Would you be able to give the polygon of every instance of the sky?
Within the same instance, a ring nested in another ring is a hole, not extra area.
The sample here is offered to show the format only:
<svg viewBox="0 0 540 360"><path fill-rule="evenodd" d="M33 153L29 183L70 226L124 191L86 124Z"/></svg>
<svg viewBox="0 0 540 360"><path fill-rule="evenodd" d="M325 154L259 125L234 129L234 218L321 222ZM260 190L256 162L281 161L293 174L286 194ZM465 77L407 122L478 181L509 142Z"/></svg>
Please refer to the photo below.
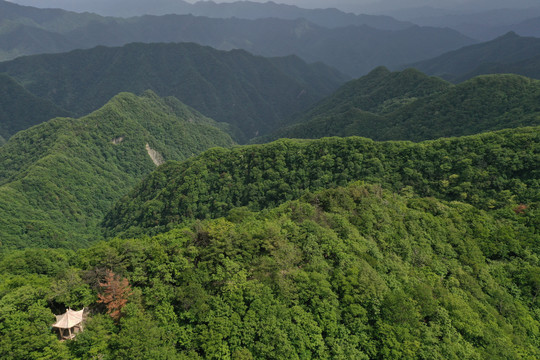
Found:
<svg viewBox="0 0 540 360"><path fill-rule="evenodd" d="M374 13L414 7L429 7L447 9L461 9L476 10L502 8L511 8L536 7L540 6L540 0L273 0L274 2L295 5L306 8L322 8L335 7L345 11L349 11L359 13ZM101 7L104 4L114 4L116 0L7 0L18 4L42 7L62 7L74 10L79 7L84 8L90 8L98 3ZM212 0L215 2L233 2L238 0ZM249 0L257 2L265 2L268 0ZM190 3L197 2L194 0L186 0ZM150 4L153 0L148 0Z"/></svg>

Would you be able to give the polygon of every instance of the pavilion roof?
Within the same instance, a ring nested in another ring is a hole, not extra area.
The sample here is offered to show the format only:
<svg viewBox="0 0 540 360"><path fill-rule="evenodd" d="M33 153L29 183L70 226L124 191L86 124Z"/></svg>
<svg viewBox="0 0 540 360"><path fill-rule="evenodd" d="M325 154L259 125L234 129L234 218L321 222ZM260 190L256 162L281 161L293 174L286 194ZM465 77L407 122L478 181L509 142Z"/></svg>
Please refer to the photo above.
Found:
<svg viewBox="0 0 540 360"><path fill-rule="evenodd" d="M69 309L65 313L60 315L56 315L57 320L55 324L52 325L53 327L66 329L71 328L79 324L83 321L83 315L84 309L76 311Z"/></svg>

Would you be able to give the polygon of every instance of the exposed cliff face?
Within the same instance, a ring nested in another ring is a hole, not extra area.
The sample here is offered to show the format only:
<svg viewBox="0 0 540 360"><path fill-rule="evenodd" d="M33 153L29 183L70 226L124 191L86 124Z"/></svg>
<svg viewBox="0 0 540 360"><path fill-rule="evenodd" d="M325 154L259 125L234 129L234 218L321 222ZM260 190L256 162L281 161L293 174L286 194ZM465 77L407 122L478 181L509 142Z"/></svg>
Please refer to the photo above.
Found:
<svg viewBox="0 0 540 360"><path fill-rule="evenodd" d="M148 154L156 166L159 166L165 162L164 158L163 157L160 153L155 150L150 148L149 144L147 143L145 147L147 151Z"/></svg>

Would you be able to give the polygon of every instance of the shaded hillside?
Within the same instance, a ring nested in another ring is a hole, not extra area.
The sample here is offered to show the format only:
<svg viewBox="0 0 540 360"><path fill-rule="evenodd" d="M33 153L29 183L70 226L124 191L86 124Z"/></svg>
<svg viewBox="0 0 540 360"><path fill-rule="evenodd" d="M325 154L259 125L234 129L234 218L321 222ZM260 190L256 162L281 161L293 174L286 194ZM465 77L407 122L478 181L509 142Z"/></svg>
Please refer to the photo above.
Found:
<svg viewBox="0 0 540 360"><path fill-rule="evenodd" d="M62 107L80 115L86 114L96 109L117 93L127 91L139 94L150 88L161 96L174 96L207 116L229 123L239 128L247 138L274 130L278 121L293 113L303 110L333 91L342 83L344 77L335 71L321 65L309 65L297 59L273 60L257 57L240 50L225 52L193 44L143 44L137 43L118 48L99 47L88 50L79 50L64 54L44 55L25 57L8 62L0 63L0 72L5 72L24 85L26 89L35 95L49 100Z"/></svg>
<svg viewBox="0 0 540 360"><path fill-rule="evenodd" d="M540 55L540 38L528 37L523 37L512 32L491 41L469 46L443 54L435 58L421 62L415 63L409 66L416 68L425 73L432 75L440 76L448 80L458 82L468 79L476 75L492 73L513 73L527 76L534 75L534 65L523 68L519 67L519 63L531 61L537 64L535 59Z"/></svg>
<svg viewBox="0 0 540 360"><path fill-rule="evenodd" d="M58 116L69 116L68 112L56 106L51 102L37 97L30 93L14 80L5 74L0 74L0 137L7 139L15 133Z"/></svg>
<svg viewBox="0 0 540 360"><path fill-rule="evenodd" d="M0 21L0 61L12 59L19 56L43 53L51 53L67 51L76 47L76 44L67 39L62 35L30 26L15 23L8 21Z"/></svg>
<svg viewBox="0 0 540 360"><path fill-rule="evenodd" d="M537 210L531 208L517 213L508 208L495 212L484 212L466 204L392 193L375 186L355 184L348 187L318 192L284 204L275 209L255 213L236 208L225 218L188 224L156 237L103 242L77 253L54 250L25 250L0 255L0 303L4 326L0 328L0 357L28 358L30 354L54 351L55 359L85 358L89 354L101 358L144 359L298 359L321 358L344 359L533 359L539 356L538 284L540 265L537 258L539 239L532 222ZM55 314L68 307L92 309L84 330L74 341L58 342L50 329ZM119 292L118 300L127 300L120 320L116 322L96 300L107 295L107 286L123 281L130 286L130 297ZM112 271L116 282L107 282L107 270ZM9 348L14 341L22 346Z"/></svg>
<svg viewBox="0 0 540 360"><path fill-rule="evenodd" d="M327 100L322 102L298 118L300 122L283 128L267 136L254 139L253 142L266 142L280 138L319 138L327 136L362 136L377 140L403 140L418 141L443 137L470 135L482 132L516 127L540 125L540 81L514 75L487 75L474 78L458 85L452 85L436 78L430 78L415 70L391 73L386 70L378 69L363 78L348 83ZM375 84L374 90L365 84L370 82ZM401 86L395 80L401 80Z"/></svg>
<svg viewBox="0 0 540 360"><path fill-rule="evenodd" d="M399 142L376 142L362 138L329 138L313 141L284 139L270 144L210 150L195 158L182 163L172 162L162 166L117 203L105 222L106 227L114 233L128 230L128 234L137 233L143 227L162 231L172 224L193 218L212 218L222 216L234 207L245 206L257 210L278 205L285 201L298 198L306 191L338 186L357 180L379 183L388 188L406 192L412 189L422 196L432 196L449 200L461 200L483 208L499 207L514 202L528 203L539 200L540 138L539 126L421 143Z"/></svg>
<svg viewBox="0 0 540 360"><path fill-rule="evenodd" d="M182 104L174 98L159 99L155 94L148 92L141 97L126 93L118 95L96 112L79 119L57 118L16 134L0 149L0 238L2 247L80 247L99 237L97 226L105 211L132 186L156 167L151 155L158 161L172 159L181 160L214 146L231 146L233 142L229 136L215 127L216 123Z"/></svg>

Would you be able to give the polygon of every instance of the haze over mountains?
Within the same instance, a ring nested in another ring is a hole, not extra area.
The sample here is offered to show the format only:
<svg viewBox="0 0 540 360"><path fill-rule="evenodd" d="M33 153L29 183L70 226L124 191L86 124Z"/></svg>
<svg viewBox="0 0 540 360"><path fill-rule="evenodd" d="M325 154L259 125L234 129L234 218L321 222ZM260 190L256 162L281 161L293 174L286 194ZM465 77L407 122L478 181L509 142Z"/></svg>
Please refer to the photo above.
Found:
<svg viewBox="0 0 540 360"><path fill-rule="evenodd" d="M6 25L0 32L6 39L5 43L0 43L0 53L7 59L26 54L43 53L43 41L50 42L51 53L76 48L89 48L98 45L119 46L132 42L194 42L225 50L241 48L262 56L284 56L295 54L309 62L321 61L351 76L359 76L380 65L395 67L399 65L429 58L474 42L469 38L449 29L419 27L411 25L387 26L384 18L380 20L381 26L377 25L379 17L367 25L348 25L344 24L339 27L328 28L303 19L286 19L268 18L256 20L234 19L216 19L186 15L146 16L128 19L98 17L88 14L78 14L53 10L29 9L1 1L0 6L9 9L3 21ZM56 25L67 22L71 27Z"/></svg>

